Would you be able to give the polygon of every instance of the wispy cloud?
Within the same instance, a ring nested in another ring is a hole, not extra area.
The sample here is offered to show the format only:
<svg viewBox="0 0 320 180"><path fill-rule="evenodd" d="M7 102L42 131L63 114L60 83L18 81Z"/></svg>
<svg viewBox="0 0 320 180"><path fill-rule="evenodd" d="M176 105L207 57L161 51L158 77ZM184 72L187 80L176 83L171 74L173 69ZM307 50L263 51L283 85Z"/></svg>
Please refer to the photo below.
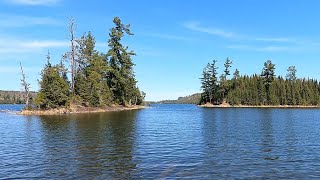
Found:
<svg viewBox="0 0 320 180"><path fill-rule="evenodd" d="M212 27L206 27L201 25L200 23L196 22L188 22L183 24L184 27L190 30L200 32L209 34L226 38L234 38L238 36L235 33L223 30L218 28Z"/></svg>
<svg viewBox="0 0 320 180"><path fill-rule="evenodd" d="M40 17L26 16L16 15L4 14L0 14L0 27L3 28L14 28L30 26L39 25L62 25L62 24L59 20L49 17Z"/></svg>
<svg viewBox="0 0 320 180"><path fill-rule="evenodd" d="M297 46L271 46L273 45L267 46L260 46L242 45L231 45L226 47L230 49L243 50L248 51L265 52L296 52L300 51L305 50L305 48Z"/></svg>
<svg viewBox="0 0 320 180"><path fill-rule="evenodd" d="M64 48L68 47L68 41L66 40L30 40L14 38L0 38L0 55L16 54L17 53L21 54L22 53L33 53L38 52L45 49L58 48Z"/></svg>
<svg viewBox="0 0 320 180"><path fill-rule="evenodd" d="M150 33L146 35L148 36L158 38L170 40L174 40L189 41L193 39L189 37L188 37L173 35L168 34L156 33Z"/></svg>
<svg viewBox="0 0 320 180"><path fill-rule="evenodd" d="M273 37L269 35L262 36L249 34L241 34L236 32L228 31L218 28L205 26L198 22L189 22L182 24L186 29L215 36L225 38L230 40L234 43L239 43L235 45L230 45L226 48L240 50L262 52L293 52L310 51L314 51L319 47L319 43L314 40L309 40L304 38L292 37L276 37L278 36Z"/></svg>
<svg viewBox="0 0 320 180"><path fill-rule="evenodd" d="M214 27L210 27L202 25L198 22L185 22L187 23L183 23L183 26L188 29L190 30L208 34L221 37L227 38L235 40L244 41L251 41L266 42L289 43L295 43L297 40L295 38L283 37L258 37L250 35L245 34L241 34L234 32L225 30L220 28Z"/></svg>
<svg viewBox="0 0 320 180"><path fill-rule="evenodd" d="M287 43L291 43L296 42L296 40L292 38L285 38L281 37L283 38L279 37L281 38L255 38L254 40L258 41L271 42Z"/></svg>
<svg viewBox="0 0 320 180"><path fill-rule="evenodd" d="M54 48L65 47L69 46L69 42L67 41L50 40L44 40L42 41L32 41L20 43L20 46L24 48L34 49L35 48Z"/></svg>
<svg viewBox="0 0 320 180"><path fill-rule="evenodd" d="M62 0L5 0L7 3L19 5L37 6L49 6L54 5L60 2Z"/></svg>

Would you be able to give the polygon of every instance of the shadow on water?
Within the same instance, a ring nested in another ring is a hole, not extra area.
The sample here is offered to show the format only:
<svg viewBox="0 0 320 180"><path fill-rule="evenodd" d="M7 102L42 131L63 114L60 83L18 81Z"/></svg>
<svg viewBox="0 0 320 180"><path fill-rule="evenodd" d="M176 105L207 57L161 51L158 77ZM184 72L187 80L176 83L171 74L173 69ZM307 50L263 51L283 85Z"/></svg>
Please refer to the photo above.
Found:
<svg viewBox="0 0 320 180"><path fill-rule="evenodd" d="M128 178L135 173L136 165L133 158L133 154L136 134L135 129L137 111L124 111L122 112L114 112L90 114L86 114L59 116L41 116L40 119L42 125L43 137L48 167L46 176L55 177L61 177L78 178L82 177L119 178L124 177ZM77 177L70 176L77 175Z"/></svg>

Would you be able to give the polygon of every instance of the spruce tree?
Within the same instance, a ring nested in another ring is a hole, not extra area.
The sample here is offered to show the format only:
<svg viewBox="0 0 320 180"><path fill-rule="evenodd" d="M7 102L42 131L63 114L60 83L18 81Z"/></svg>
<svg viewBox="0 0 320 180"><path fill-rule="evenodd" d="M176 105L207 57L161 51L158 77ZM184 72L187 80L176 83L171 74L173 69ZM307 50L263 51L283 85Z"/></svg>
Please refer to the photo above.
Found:
<svg viewBox="0 0 320 180"><path fill-rule="evenodd" d="M42 108L54 108L62 106L66 106L67 102L68 102L70 93L68 81L67 83L66 79L60 74L64 74L63 73L59 64L57 65L51 65L50 60L50 56L48 52L47 59L47 63L41 73L41 80L39 81L40 87L40 89L35 100L35 104Z"/></svg>
<svg viewBox="0 0 320 180"><path fill-rule="evenodd" d="M78 60L79 67L76 76L76 83L75 90L78 97L79 95L82 104L89 106L102 106L111 104L112 100L112 93L107 83L107 73L110 68L109 67L106 60L106 55L102 54L95 50L95 39L90 32L87 34L85 34L77 41L79 45L79 62Z"/></svg>

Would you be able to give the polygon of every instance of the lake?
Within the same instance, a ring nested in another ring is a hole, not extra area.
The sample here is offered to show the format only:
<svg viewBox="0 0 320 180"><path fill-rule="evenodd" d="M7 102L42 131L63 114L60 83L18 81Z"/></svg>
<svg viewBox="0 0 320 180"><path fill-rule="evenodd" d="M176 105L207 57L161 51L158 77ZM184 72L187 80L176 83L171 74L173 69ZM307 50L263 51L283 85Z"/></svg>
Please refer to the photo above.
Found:
<svg viewBox="0 0 320 180"><path fill-rule="evenodd" d="M6 112L0 112L0 179L16 178L93 179L158 179L169 178L212 179L242 179L246 178L259 179L264 178L303 179L320 178L320 109L283 109L239 108L212 109L200 108L193 105L166 105L154 104L149 108L141 110L74 115L48 116L21 116ZM0 105L0 110L19 111L22 105Z"/></svg>

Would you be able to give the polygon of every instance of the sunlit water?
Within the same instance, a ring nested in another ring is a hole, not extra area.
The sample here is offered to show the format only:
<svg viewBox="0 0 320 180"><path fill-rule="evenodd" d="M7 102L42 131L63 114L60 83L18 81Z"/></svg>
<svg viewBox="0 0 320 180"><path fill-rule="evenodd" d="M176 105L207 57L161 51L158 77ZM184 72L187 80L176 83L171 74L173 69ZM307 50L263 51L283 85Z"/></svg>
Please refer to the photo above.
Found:
<svg viewBox="0 0 320 180"><path fill-rule="evenodd" d="M0 179L18 178L93 179L134 179L177 178L206 179L237 179L250 178L254 179L267 178L301 179L320 178L320 109L315 109L211 109L199 108L193 105L154 105L150 108L142 110L103 113L83 115L45 116L19 116L10 112L17 111L23 106L13 105L0 105L0 109L10 111L0 111Z"/></svg>

